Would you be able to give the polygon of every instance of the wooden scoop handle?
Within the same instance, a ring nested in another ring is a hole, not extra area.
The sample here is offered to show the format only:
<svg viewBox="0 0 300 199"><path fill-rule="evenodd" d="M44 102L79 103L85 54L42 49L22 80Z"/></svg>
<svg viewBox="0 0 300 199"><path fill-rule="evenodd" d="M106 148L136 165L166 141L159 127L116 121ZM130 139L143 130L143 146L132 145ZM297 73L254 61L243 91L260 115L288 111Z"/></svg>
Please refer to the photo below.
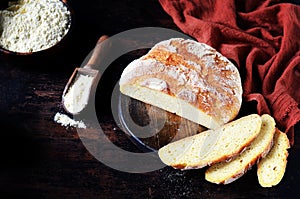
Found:
<svg viewBox="0 0 300 199"><path fill-rule="evenodd" d="M98 65L101 60L101 56L99 55L103 54L105 54L101 52L105 49L103 49L103 45L101 43L105 40L109 38L107 35L102 35L104 36L101 36L98 40L94 49L92 55L87 63L84 67L85 68L91 68L91 69Z"/></svg>

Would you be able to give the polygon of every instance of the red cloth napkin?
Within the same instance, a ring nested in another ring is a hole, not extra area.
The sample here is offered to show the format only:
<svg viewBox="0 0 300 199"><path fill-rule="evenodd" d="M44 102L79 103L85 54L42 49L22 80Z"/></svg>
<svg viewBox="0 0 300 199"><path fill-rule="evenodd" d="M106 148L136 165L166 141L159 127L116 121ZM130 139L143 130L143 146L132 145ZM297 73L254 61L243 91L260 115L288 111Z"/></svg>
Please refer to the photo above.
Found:
<svg viewBox="0 0 300 199"><path fill-rule="evenodd" d="M228 0L210 0L206 1L200 0L160 0L160 3L165 11L173 18L175 24L185 33L199 41L207 44L213 47L233 62L238 68L240 72L243 84L243 99L245 103L253 101L257 101L257 114L269 113L276 119L277 127L288 134L292 146L294 142L294 125L300 121L300 26L300 6L273 0L246 0L242 1Z"/></svg>

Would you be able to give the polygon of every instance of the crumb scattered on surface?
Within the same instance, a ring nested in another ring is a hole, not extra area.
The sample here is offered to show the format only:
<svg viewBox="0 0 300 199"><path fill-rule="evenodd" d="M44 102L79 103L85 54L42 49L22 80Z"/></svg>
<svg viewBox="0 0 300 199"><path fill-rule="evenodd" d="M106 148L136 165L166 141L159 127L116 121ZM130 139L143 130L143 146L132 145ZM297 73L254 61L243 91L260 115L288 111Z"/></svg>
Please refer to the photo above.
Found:
<svg viewBox="0 0 300 199"><path fill-rule="evenodd" d="M63 126L70 126L78 128L86 128L86 126L84 122L82 121L77 121L64 114L57 112L54 117L54 121L61 124Z"/></svg>

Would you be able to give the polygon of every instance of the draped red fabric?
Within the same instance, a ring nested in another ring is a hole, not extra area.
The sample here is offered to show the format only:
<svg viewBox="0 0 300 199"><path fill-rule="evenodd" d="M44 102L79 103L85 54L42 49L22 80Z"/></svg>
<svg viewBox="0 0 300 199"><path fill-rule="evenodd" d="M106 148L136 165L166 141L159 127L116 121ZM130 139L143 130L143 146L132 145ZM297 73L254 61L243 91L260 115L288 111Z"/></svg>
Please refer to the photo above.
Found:
<svg viewBox="0 0 300 199"><path fill-rule="evenodd" d="M294 125L300 121L300 21L300 6L273 0L209 0L205 1L201 0L159 0L162 7L173 19L175 24L185 33L199 41L207 44L213 47L233 62L238 68L240 72L243 84L243 99L245 103L256 101L257 113L262 114L266 113L270 114L275 118L278 128L288 134L291 143L293 146L294 136Z"/></svg>

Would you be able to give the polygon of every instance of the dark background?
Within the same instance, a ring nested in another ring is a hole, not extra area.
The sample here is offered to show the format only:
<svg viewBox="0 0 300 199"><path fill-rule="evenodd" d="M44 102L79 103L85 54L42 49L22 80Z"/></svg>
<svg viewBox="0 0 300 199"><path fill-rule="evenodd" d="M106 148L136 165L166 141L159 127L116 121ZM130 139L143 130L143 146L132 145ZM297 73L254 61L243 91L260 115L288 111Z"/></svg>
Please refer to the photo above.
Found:
<svg viewBox="0 0 300 199"><path fill-rule="evenodd" d="M70 5L75 15L74 24L71 33L65 42L54 51L26 57L5 56L1 54L0 61L0 123L1 127L0 148L0 197L37 198L255 198L289 198L300 193L299 187L300 183L300 149L299 126L296 130L295 144L290 150L286 173L282 181L278 186L271 188L263 188L258 184L255 167L238 180L228 185L214 185L204 180L204 170L179 171L166 167L157 171L141 174L134 174L117 171L106 166L97 160L86 150L78 136L76 129L63 127L53 121L55 113L63 110L60 103L62 92L67 81L75 68L80 66L87 55L94 47L96 41L102 34L113 35L134 28L151 26L168 28L179 30L174 24L171 19L162 9L156 0L113 0L109 1L99 0L69 0ZM112 141L126 149L133 151L140 151L128 138L117 127L109 114L107 108L103 107L101 121L106 134ZM117 78L120 73L130 59L132 55L118 59L112 66L116 68L120 67L115 76L110 73L111 77ZM109 85L111 78L107 78L103 85Z"/></svg>

